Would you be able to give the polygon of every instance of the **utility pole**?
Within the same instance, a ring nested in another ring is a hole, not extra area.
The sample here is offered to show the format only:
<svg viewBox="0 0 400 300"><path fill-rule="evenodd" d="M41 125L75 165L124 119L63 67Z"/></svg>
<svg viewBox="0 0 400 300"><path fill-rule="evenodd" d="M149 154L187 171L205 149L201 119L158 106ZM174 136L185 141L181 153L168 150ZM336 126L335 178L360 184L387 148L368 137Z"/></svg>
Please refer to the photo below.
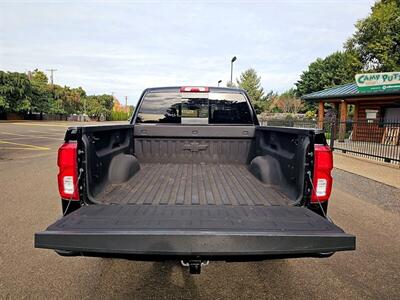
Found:
<svg viewBox="0 0 400 300"><path fill-rule="evenodd" d="M86 108L86 97L84 97L84 115L86 116L87 115Z"/></svg>
<svg viewBox="0 0 400 300"><path fill-rule="evenodd" d="M53 87L54 79L54 72L58 70L56 69L47 69L45 70L50 72L50 78L51 84Z"/></svg>
<svg viewBox="0 0 400 300"><path fill-rule="evenodd" d="M128 100L128 96L125 96L125 107L126 113L129 113L128 108L127 102Z"/></svg>
<svg viewBox="0 0 400 300"><path fill-rule="evenodd" d="M53 97L54 101L56 97L55 98L54 84L53 86L54 82L54 72L58 70L56 69L47 69L45 70L50 72L51 90L52 89ZM58 110L60 110L60 106L58 102Z"/></svg>

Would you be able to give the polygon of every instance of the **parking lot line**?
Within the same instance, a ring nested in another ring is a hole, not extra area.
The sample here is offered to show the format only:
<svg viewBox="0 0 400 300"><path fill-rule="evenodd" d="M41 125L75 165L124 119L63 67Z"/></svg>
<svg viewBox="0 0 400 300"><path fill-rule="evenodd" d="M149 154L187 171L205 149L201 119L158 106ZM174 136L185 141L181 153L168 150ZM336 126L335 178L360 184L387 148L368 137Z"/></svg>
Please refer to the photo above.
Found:
<svg viewBox="0 0 400 300"><path fill-rule="evenodd" d="M0 150L29 150L40 151L45 149L28 148L26 147L0 147ZM0 142L1 144L1 140Z"/></svg>
<svg viewBox="0 0 400 300"><path fill-rule="evenodd" d="M39 130L35 128L36 129L30 129L27 131L32 132L41 133L52 134L56 134L65 133L66 130L62 128L56 128L58 129L50 128L45 128L44 130L46 131ZM38 129L42 129L43 128L40 128Z"/></svg>
<svg viewBox="0 0 400 300"><path fill-rule="evenodd" d="M33 130L29 130L29 132L44 134L48 136L59 136L64 134L65 132L65 130L64 130L57 132L43 131Z"/></svg>
<svg viewBox="0 0 400 300"><path fill-rule="evenodd" d="M16 148L26 150L50 150L50 148L46 147L37 146L33 145L18 143L10 142L8 141L0 140L0 144L8 144L17 146L21 146L19 147L2 147L3 151L5 149L11 149Z"/></svg>
<svg viewBox="0 0 400 300"><path fill-rule="evenodd" d="M66 128L70 126L70 124L60 125L62 124L45 124L41 123L43 124L31 123L20 123L17 122L13 123L8 123L11 124L16 125L31 126L35 126L52 127L61 127Z"/></svg>
<svg viewBox="0 0 400 300"><path fill-rule="evenodd" d="M0 132L2 134L18 136L32 138L30 137L34 137L40 139L53 139L58 141L62 140L62 138L50 137L39 136L31 135L18 134L14 133L4 132Z"/></svg>
<svg viewBox="0 0 400 300"><path fill-rule="evenodd" d="M50 156L54 155L54 152L40 152L41 154L32 155L22 156L18 156L17 160L27 159L31 159L43 157ZM36 153L38 153L37 151Z"/></svg>

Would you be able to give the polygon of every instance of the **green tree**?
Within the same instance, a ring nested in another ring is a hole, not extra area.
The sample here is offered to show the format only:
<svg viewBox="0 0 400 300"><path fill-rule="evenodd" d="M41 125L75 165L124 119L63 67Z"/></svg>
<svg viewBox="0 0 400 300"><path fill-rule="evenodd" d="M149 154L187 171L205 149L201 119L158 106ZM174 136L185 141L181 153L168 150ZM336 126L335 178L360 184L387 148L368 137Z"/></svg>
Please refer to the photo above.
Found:
<svg viewBox="0 0 400 300"><path fill-rule="evenodd" d="M57 106L62 108L63 112L67 114L78 114L84 112L84 103L83 99L86 97L86 93L81 87L75 88L71 88L67 86L62 87L54 84L54 89L55 97L57 102Z"/></svg>
<svg viewBox="0 0 400 300"><path fill-rule="evenodd" d="M383 0L375 3L372 8L372 13L366 18L361 20L356 23L356 31L350 39L345 44L345 48L357 59L361 61L364 70L385 71L396 71L400 70L400 0Z"/></svg>
<svg viewBox="0 0 400 300"><path fill-rule="evenodd" d="M113 106L114 106L114 99L112 95L95 95L87 96L82 87L75 88L71 88L67 86L50 85L46 74L37 69L27 74L14 72L8 72L0 71L0 112L31 112L58 114L81 114L85 112L85 102L86 104L86 111L89 116L97 118L103 116L110 120Z"/></svg>
<svg viewBox="0 0 400 300"><path fill-rule="evenodd" d="M302 109L304 105L302 101L296 96L296 92L295 89L291 88L280 95L274 97L273 104L271 105L279 111L279 112L288 113L298 113Z"/></svg>
<svg viewBox="0 0 400 300"><path fill-rule="evenodd" d="M263 111L266 112L279 112L277 108L274 105L274 100L279 96L278 93L272 90L265 94L265 95L263 98Z"/></svg>
<svg viewBox="0 0 400 300"><path fill-rule="evenodd" d="M241 73L239 81L238 79L237 82L238 87L245 90L249 96L250 100L253 105L255 109L257 114L258 114L266 110L266 106L268 105L266 97L264 95L264 91L261 85L261 77L259 77L257 73L254 69L251 68Z"/></svg>
<svg viewBox="0 0 400 300"><path fill-rule="evenodd" d="M105 95L94 95L88 96L85 98L86 102L86 106L87 114L91 117L97 118L98 119L102 116L103 116L107 119L111 119L111 113L114 103L114 99L112 95L108 95L104 94Z"/></svg>
<svg viewBox="0 0 400 300"><path fill-rule="evenodd" d="M11 112L19 112L28 111L30 108L30 102L31 86L27 75L22 73L12 72L8 72L0 71L0 111Z"/></svg>
<svg viewBox="0 0 400 300"><path fill-rule="evenodd" d="M297 88L296 91L296 95L300 96L335 86L353 82L355 74L359 72L362 66L355 56L348 52L337 51L323 59L318 58L310 64L307 70L300 75L300 80L295 84ZM312 102L306 102L306 109L311 110L315 108L315 103L311 101Z"/></svg>
<svg viewBox="0 0 400 300"><path fill-rule="evenodd" d="M30 99L30 112L39 112L42 118L43 113L48 113L54 101L54 99L51 88L48 84L48 79L44 72L40 71L37 69L32 73L30 74L31 92L29 99Z"/></svg>
<svg viewBox="0 0 400 300"><path fill-rule="evenodd" d="M48 83L48 78L46 74L44 72L37 69L36 68L33 72L29 72L29 76L32 82L33 82L40 85L47 85Z"/></svg>
<svg viewBox="0 0 400 300"><path fill-rule="evenodd" d="M83 87L80 87L76 88L67 88L66 91L66 100L65 98L66 104L64 105L68 107L68 112L71 113L76 112L83 113L84 111L84 106L83 100L86 96L86 92L81 88Z"/></svg>
<svg viewBox="0 0 400 300"><path fill-rule="evenodd" d="M355 74L359 71L360 64L348 53L339 51L330 55L323 59L318 58L307 67L309 68L300 75L300 79L296 84L297 89L296 94L300 96L327 88L351 82L353 82Z"/></svg>
<svg viewBox="0 0 400 300"><path fill-rule="evenodd" d="M109 118L113 121L125 121L129 119L133 114L135 107L131 105L128 106L128 111L122 110L124 111L114 111L114 109L111 113L111 118Z"/></svg>

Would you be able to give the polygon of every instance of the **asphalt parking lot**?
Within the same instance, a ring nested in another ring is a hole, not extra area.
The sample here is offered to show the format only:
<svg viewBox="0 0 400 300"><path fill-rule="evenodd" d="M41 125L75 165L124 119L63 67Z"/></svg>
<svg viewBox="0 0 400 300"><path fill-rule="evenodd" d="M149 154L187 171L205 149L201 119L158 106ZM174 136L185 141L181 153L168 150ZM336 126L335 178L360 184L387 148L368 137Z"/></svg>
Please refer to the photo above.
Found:
<svg viewBox="0 0 400 300"><path fill-rule="evenodd" d="M58 122L53 124L49 123L29 122L11 122L9 123L0 123L0 161L12 160L28 158L34 158L53 154L57 147L62 142L65 131L69 124Z"/></svg>
<svg viewBox="0 0 400 300"><path fill-rule="evenodd" d="M1 233L0 256L0 298L125 298L222 299L226 298L281 299L294 298L299 299L356 299L360 298L379 299L398 299L400 290L400 240L399 236L400 214L398 210L391 210L389 204L380 205L373 193L360 193L358 176L335 172L336 181L330 202L329 215L341 228L357 236L357 251L338 253L328 259L298 259L243 263L212 263L203 269L201 275L192 276L176 262L156 263L94 258L62 258L52 251L33 248L33 233L42 230L59 217L61 212L56 179L57 170L56 159L57 148L62 142L64 133L69 124L60 122L16 122L12 123L0 123L0 223ZM387 190L383 185L378 193L399 196L398 190Z"/></svg>

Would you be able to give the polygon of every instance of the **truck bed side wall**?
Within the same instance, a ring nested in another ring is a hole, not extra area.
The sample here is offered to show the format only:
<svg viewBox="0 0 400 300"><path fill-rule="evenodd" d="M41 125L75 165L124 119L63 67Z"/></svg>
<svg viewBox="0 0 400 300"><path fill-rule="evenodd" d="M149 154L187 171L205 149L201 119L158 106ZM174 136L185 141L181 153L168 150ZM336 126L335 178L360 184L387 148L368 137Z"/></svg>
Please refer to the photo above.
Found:
<svg viewBox="0 0 400 300"><path fill-rule="evenodd" d="M305 175L308 163L307 158L310 146L310 140L313 135L312 131L305 129L290 128L266 127L259 126L254 133L256 137L253 154L254 155L250 163L250 171L263 182L279 186L281 191L286 194L289 198L301 201L304 193Z"/></svg>
<svg viewBox="0 0 400 300"><path fill-rule="evenodd" d="M139 164L133 155L133 125L114 125L110 126L82 127L82 138L81 142L85 157L85 167L86 193L90 201L93 201L97 194L101 192L110 182L118 183L128 179L133 176L136 171L139 170Z"/></svg>

